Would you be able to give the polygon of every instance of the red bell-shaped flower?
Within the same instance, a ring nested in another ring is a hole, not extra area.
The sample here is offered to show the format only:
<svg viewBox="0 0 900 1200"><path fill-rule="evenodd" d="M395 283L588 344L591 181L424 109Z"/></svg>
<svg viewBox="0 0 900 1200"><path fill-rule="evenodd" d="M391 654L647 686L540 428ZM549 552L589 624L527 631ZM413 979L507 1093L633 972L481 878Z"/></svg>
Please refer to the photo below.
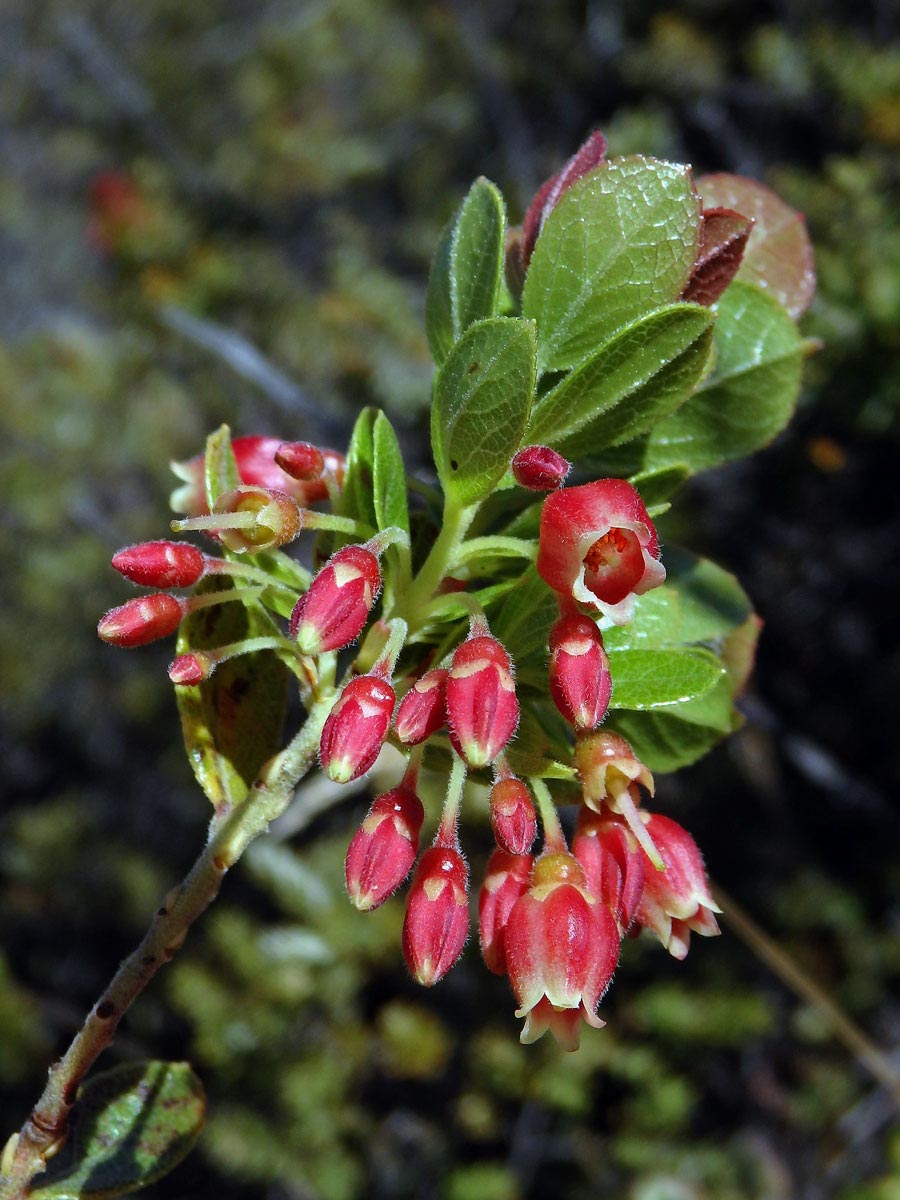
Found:
<svg viewBox="0 0 900 1200"><path fill-rule="evenodd" d="M621 933L625 933L631 925L644 888L646 856L642 852L624 822L614 817L602 817L583 807L579 813L576 832L572 847L573 853L583 868L589 888L607 907L615 919Z"/></svg>
<svg viewBox="0 0 900 1200"><path fill-rule="evenodd" d="M489 969L500 976L506 974L505 929L510 914L517 901L527 889L533 862L529 854L515 854L503 849L496 849L488 861L485 878L480 891L478 904L480 941L483 958Z"/></svg>
<svg viewBox="0 0 900 1200"><path fill-rule="evenodd" d="M635 598L665 581L666 572L659 560L658 536L639 494L629 482L617 479L603 479L579 487L563 489L547 496L542 509L537 570L545 581L557 592L601 613L617 624L626 624L633 619Z"/></svg>
<svg viewBox="0 0 900 1200"><path fill-rule="evenodd" d="M658 871L645 864L644 888L636 919L639 924L651 930L672 956L680 960L688 954L691 931L703 936L714 936L720 932L714 914L722 911L712 898L701 853L691 835L673 820L660 814L643 812L641 817L665 865L665 871Z"/></svg>
<svg viewBox="0 0 900 1200"><path fill-rule="evenodd" d="M476 768L491 764L511 739L518 723L519 711L510 657L499 641L489 635L480 634L468 638L455 651L446 685L446 700L450 737L453 746L469 767Z"/></svg>
<svg viewBox="0 0 900 1200"><path fill-rule="evenodd" d="M359 911L369 911L379 906L397 889L409 873L415 860L424 813L422 802L414 790L401 785L376 798L349 846L345 861L345 875L348 894Z"/></svg>
<svg viewBox="0 0 900 1200"><path fill-rule="evenodd" d="M526 1043L535 1041L549 1028L564 1050L578 1049L581 1019L598 1028L605 1024L596 1014L597 1006L611 979L618 961L620 938L616 922L605 905L589 891L583 869L572 855L563 852L546 855L535 863L528 891L517 901L507 921L504 938L507 972L520 1007L515 1015L526 1018L521 1040Z"/></svg>
<svg viewBox="0 0 900 1200"><path fill-rule="evenodd" d="M395 703L395 694L392 687L382 678L374 674L355 677L346 685L325 722L320 741L319 753L323 771L334 782L347 783L363 775L374 763L387 736Z"/></svg>
<svg viewBox="0 0 900 1200"><path fill-rule="evenodd" d="M460 852L455 847L437 844L425 852L417 868L409 893L402 937L403 951L410 972L417 981L427 987L436 984L458 960L468 935L469 915L467 899L468 883L468 868Z"/></svg>
<svg viewBox="0 0 900 1200"><path fill-rule="evenodd" d="M350 545L337 551L317 574L306 593L295 606L290 618L290 632L302 654L313 656L345 647L357 638L364 627L382 585L378 557L364 545Z"/></svg>

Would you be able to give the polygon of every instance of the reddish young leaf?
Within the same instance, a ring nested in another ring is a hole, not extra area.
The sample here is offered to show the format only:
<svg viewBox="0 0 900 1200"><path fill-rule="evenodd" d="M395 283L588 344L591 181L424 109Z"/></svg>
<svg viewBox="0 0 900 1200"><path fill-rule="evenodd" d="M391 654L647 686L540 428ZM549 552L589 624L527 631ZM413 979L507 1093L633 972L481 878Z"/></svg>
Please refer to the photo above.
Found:
<svg viewBox="0 0 900 1200"><path fill-rule="evenodd" d="M701 211L700 247L693 271L681 299L707 306L712 305L720 297L737 273L741 265L748 239L754 224L753 220L728 208L708 208Z"/></svg>

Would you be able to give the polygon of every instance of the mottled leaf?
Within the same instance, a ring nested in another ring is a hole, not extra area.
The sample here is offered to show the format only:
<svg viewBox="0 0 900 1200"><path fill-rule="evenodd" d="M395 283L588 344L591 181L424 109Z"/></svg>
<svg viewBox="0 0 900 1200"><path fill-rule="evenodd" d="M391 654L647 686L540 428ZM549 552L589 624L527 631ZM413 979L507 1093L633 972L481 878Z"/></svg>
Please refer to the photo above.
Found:
<svg viewBox="0 0 900 1200"><path fill-rule="evenodd" d="M70 1136L60 1153L50 1160L47 1171L36 1180L28 1195L43 1200L104 1200L137 1191L167 1174L186 1156L200 1134L205 1118L205 1099L202 1085L189 1064L154 1061L127 1064L94 1076L82 1087L72 1113Z"/></svg>
<svg viewBox="0 0 900 1200"><path fill-rule="evenodd" d="M436 378L431 420L432 447L438 475L446 494L458 504L469 505L488 495L506 472L512 457L519 447L530 414L535 378L535 348L533 323L519 319L501 318L475 323L455 345Z"/></svg>
<svg viewBox="0 0 900 1200"><path fill-rule="evenodd" d="M674 304L629 324L581 365L566 375L556 387L535 401L526 436L528 441L552 445L575 459L636 438L665 416L671 414L688 398L702 377L712 345L713 314L699 305Z"/></svg>
<svg viewBox="0 0 900 1200"><path fill-rule="evenodd" d="M720 206L734 210L755 221L736 279L761 286L796 318L808 309L815 293L816 281L813 251L802 215L788 205L772 190L755 180L725 173L705 175L696 182L705 207Z"/></svg>
<svg viewBox="0 0 900 1200"><path fill-rule="evenodd" d="M688 168L648 158L636 157L608 161L572 186L546 219L532 257L523 293L523 316L536 320L538 332L538 373L567 369L584 360L621 328L680 297L696 259L699 242L700 205Z"/></svg>
<svg viewBox="0 0 900 1200"><path fill-rule="evenodd" d="M209 679L198 686L176 686L175 691L186 749L195 777L218 812L225 812L244 799L262 764L279 749L288 700L290 672L273 651L263 650L221 663ZM182 622L177 641L177 654L214 648L251 637L276 635L281 632L269 614L257 603L243 604L239 599L241 590L226 579L214 577L201 582L196 592L234 589L235 601L195 611Z"/></svg>

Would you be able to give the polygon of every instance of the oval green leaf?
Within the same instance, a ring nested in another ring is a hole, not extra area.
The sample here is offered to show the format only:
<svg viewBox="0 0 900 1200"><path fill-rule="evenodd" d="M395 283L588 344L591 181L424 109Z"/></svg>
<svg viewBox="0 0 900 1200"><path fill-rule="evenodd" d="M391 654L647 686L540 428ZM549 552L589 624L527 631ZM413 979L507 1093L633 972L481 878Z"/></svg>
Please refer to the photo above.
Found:
<svg viewBox="0 0 900 1200"><path fill-rule="evenodd" d="M241 485L241 479L232 446L230 430L227 425L223 425L207 437L204 456L204 480L207 506L212 512L216 499L225 493Z"/></svg>
<svg viewBox="0 0 900 1200"><path fill-rule="evenodd" d="M381 530L391 527L399 527L409 534L409 522L405 467L396 434L384 412L378 411L372 427L372 493L376 527Z"/></svg>
<svg viewBox="0 0 900 1200"><path fill-rule="evenodd" d="M368 406L361 411L354 425L347 453L344 479L341 494L341 513L375 528L377 521L374 498L374 426L379 410Z"/></svg>
<svg viewBox="0 0 900 1200"><path fill-rule="evenodd" d="M432 447L438 475L447 497L459 505L471 505L488 495L507 470L512 457L518 449L529 418L535 383L535 334L532 322L511 318L498 318L476 323L457 342L437 376L431 418Z"/></svg>
<svg viewBox="0 0 900 1200"><path fill-rule="evenodd" d="M676 303L631 323L578 368L571 371L556 387L535 402L527 433L527 440L556 446L564 453L580 457L634 439L673 412L691 395L703 376L712 346L713 313L702 306Z"/></svg>
<svg viewBox="0 0 900 1200"><path fill-rule="evenodd" d="M746 455L768 444L788 424L799 394L804 351L803 342L792 319L777 301L754 285L735 281L718 301L714 341L718 357L711 375L678 411L654 427L643 450L643 467L652 469L683 462L695 472Z"/></svg>
<svg viewBox="0 0 900 1200"><path fill-rule="evenodd" d="M670 772L693 763L705 755L714 745L740 725L741 718L733 707L728 680L723 676L711 689L698 698L662 708L641 711L621 709L610 713L606 726L627 738L640 758L652 771Z"/></svg>
<svg viewBox="0 0 900 1200"><path fill-rule="evenodd" d="M494 184L482 177L475 181L456 216L444 233L430 273L426 303L426 331L431 352L438 366L443 363L454 344L474 322L495 316L498 312L502 277L506 223L503 198Z"/></svg>
<svg viewBox="0 0 900 1200"><path fill-rule="evenodd" d="M609 160L571 187L548 217L540 233L524 285L522 314L536 321L538 332L538 373L568 369L583 361L620 329L657 308L678 300L689 277L699 247L700 205L688 167L639 156Z"/></svg>
<svg viewBox="0 0 900 1200"><path fill-rule="evenodd" d="M632 649L610 652L609 657L613 686L610 709L651 710L685 703L703 696L724 676L724 667L712 653L701 649Z"/></svg>
<svg viewBox="0 0 900 1200"><path fill-rule="evenodd" d="M61 1152L50 1161L47 1171L38 1178L28 1195L45 1200L105 1200L140 1190L170 1172L192 1148L204 1124L205 1098L201 1082L187 1063L150 1062L127 1064L95 1076L82 1087L72 1113L70 1137Z"/></svg>

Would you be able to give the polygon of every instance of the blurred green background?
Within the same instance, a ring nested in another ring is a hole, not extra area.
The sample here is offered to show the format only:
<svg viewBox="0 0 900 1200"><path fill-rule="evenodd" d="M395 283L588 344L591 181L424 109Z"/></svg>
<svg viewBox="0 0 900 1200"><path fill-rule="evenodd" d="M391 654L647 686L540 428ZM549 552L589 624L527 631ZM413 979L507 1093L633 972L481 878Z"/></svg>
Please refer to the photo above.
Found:
<svg viewBox="0 0 900 1200"><path fill-rule="evenodd" d="M692 829L713 873L900 1065L900 832L897 760L900 329L900 14L895 0L618 2L266 0L0 0L0 551L0 751L4 768L0 822L0 1086L7 1132L21 1124L47 1068L202 840L208 811L183 756L163 645L129 656L98 643L97 615L127 595L107 561L118 546L165 532L170 459L195 454L211 426L341 443L358 407L372 402L388 409L413 464L425 464L430 370L421 317L428 262L442 226L477 173L496 180L516 221L535 188L599 124L616 154L641 151L763 178L805 213L816 247L821 292L803 330L822 339L794 426L761 456L697 479L663 532L736 570L767 622L744 730L697 768L660 782L659 805ZM107 1060L191 1057L210 1092L209 1123L197 1151L149 1195L302 1200L520 1200L624 1197L628 1200L896 1200L900 1195L900 1131L888 1096L730 930L677 964L644 941L630 945L603 1011L610 1025L570 1057L547 1043L521 1048L507 988L481 967L475 946L434 993L414 988L401 966L399 902L363 918L342 897L342 852L368 801L363 791L339 806L313 789L311 818L297 813L249 854L179 957L134 1008ZM475 805L466 844L477 877L490 837Z"/></svg>

